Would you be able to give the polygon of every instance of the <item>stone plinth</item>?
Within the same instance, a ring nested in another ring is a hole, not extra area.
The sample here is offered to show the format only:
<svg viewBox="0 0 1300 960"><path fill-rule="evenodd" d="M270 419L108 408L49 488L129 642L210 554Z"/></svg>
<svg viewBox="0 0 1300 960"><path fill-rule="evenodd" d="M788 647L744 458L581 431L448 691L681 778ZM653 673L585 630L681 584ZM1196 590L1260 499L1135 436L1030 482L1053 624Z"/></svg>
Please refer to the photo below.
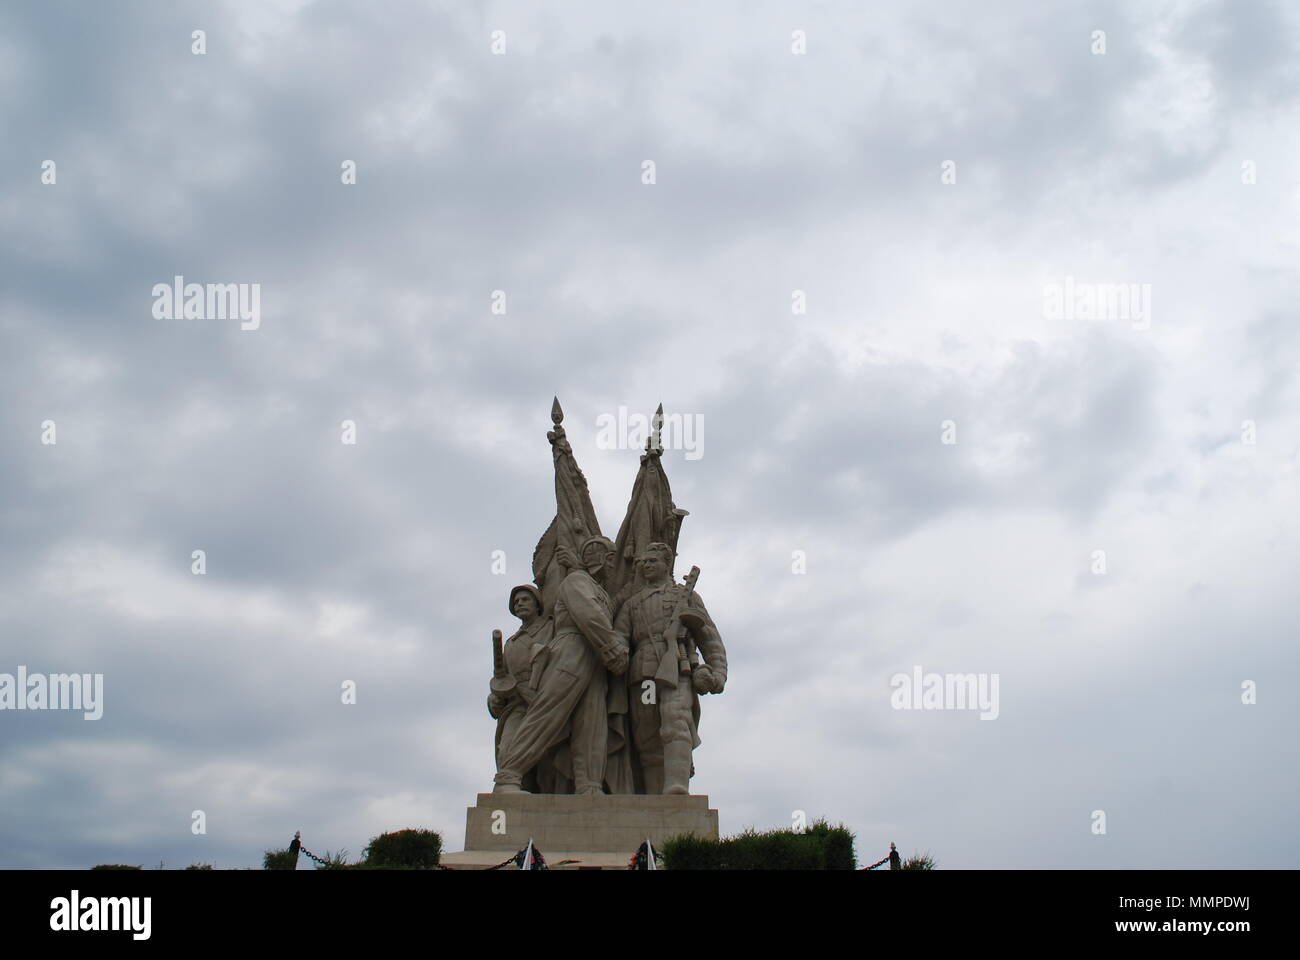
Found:
<svg viewBox="0 0 1300 960"><path fill-rule="evenodd" d="M477 796L477 805L467 809L465 853L501 852L495 863L525 846L530 838L549 860L552 851L583 851L589 854L618 855L624 865L647 837L657 846L670 836L687 833L714 839L719 838L718 811L710 808L707 795L557 795L518 793L484 793Z"/></svg>

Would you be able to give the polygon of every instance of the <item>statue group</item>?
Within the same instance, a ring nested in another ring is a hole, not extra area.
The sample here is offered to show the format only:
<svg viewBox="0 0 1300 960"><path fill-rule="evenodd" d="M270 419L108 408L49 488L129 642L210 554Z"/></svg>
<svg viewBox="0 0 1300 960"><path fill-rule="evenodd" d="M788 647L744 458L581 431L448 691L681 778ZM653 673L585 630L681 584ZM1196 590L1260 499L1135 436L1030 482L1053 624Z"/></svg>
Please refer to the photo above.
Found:
<svg viewBox="0 0 1300 960"><path fill-rule="evenodd" d="M562 427L563 415L557 399L552 408L553 429L547 433L555 466L556 514L533 553L534 582L513 587L507 605L521 625L503 644L501 631L493 631L494 672L487 709L497 721L495 791L570 794L688 794L694 748L699 745L700 696L723 693L727 677L726 651L718 631L694 587L700 571L695 567L681 584L673 578L678 536L686 511L676 508L661 460L661 405L643 454L624 521L614 541L601 534L587 486Z"/></svg>

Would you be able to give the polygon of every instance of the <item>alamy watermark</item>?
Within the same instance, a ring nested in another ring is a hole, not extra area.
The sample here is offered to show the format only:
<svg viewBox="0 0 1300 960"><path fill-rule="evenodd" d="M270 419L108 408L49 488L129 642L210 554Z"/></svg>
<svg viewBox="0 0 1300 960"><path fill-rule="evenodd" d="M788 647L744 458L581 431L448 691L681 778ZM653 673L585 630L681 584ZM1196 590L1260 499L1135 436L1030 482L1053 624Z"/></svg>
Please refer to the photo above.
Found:
<svg viewBox="0 0 1300 960"><path fill-rule="evenodd" d="M1044 286L1044 317L1049 320L1129 320L1136 331L1149 329L1151 321L1151 283L1091 283L1077 282L1073 276L1067 275L1062 283L1049 283Z"/></svg>
<svg viewBox="0 0 1300 960"><path fill-rule="evenodd" d="M186 283L183 276L175 275L172 284L160 283L154 285L151 292L154 299L152 314L157 319L239 319L241 331L257 330L260 326L260 283Z"/></svg>
<svg viewBox="0 0 1300 960"><path fill-rule="evenodd" d="M131 932L133 940L149 940L151 935L151 897L105 897L81 896L79 890L73 889L68 897L56 897L50 901L51 915L49 925L51 930L56 932L113 931Z"/></svg>
<svg viewBox="0 0 1300 960"><path fill-rule="evenodd" d="M18 665L16 674L0 673L0 710L83 710L85 720L99 720L103 713L103 674L54 674L28 673L25 665Z"/></svg>
<svg viewBox="0 0 1300 960"><path fill-rule="evenodd" d="M981 710L980 718L992 720L999 716L999 674L950 674L924 673L922 666L916 665L911 674L895 673L889 682L893 692L890 698L891 707L898 710Z"/></svg>
<svg viewBox="0 0 1300 960"><path fill-rule="evenodd" d="M662 413L662 405L652 419L640 413L629 413L628 407L620 405L616 414L604 413L597 417L596 426L598 430L596 444L599 449L638 449L644 446L648 449L684 449L686 460L699 460L703 455L703 443L704 423L702 414Z"/></svg>

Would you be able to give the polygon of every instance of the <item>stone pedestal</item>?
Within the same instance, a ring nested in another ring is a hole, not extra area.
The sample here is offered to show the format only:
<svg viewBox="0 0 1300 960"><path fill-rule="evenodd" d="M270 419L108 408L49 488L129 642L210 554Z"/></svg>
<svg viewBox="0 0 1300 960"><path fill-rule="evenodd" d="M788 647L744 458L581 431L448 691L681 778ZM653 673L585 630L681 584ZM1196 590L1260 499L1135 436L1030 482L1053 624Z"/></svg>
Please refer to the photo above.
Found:
<svg viewBox="0 0 1300 960"><path fill-rule="evenodd" d="M525 846L530 837L552 866L565 859L576 860L575 867L624 867L646 837L657 847L670 836L687 833L714 839L719 838L718 811L709 807L707 795L674 796L662 795L555 795L520 793L502 794L486 793L477 795L477 805L468 809L464 852L443 854L442 864L456 869L493 866Z"/></svg>

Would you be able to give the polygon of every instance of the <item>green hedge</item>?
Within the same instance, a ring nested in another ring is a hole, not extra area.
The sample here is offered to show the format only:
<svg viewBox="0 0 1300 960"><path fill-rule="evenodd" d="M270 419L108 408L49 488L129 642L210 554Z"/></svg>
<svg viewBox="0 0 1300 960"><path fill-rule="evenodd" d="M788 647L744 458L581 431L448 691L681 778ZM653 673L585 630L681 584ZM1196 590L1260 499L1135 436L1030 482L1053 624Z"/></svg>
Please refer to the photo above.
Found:
<svg viewBox="0 0 1300 960"><path fill-rule="evenodd" d="M677 836L664 842L662 851L666 869L691 870L855 870L854 835L842 825L834 827L819 819L802 834L789 829L756 832L751 828L737 836L718 840L703 839L692 835Z"/></svg>
<svg viewBox="0 0 1300 960"><path fill-rule="evenodd" d="M264 870L293 870L296 866L297 855L288 849L282 850L268 850L264 852Z"/></svg>
<svg viewBox="0 0 1300 960"><path fill-rule="evenodd" d="M408 829L382 834L373 838L363 852L363 864L368 867L391 868L411 868L434 869L439 865L441 850L441 836L436 832L423 829Z"/></svg>

